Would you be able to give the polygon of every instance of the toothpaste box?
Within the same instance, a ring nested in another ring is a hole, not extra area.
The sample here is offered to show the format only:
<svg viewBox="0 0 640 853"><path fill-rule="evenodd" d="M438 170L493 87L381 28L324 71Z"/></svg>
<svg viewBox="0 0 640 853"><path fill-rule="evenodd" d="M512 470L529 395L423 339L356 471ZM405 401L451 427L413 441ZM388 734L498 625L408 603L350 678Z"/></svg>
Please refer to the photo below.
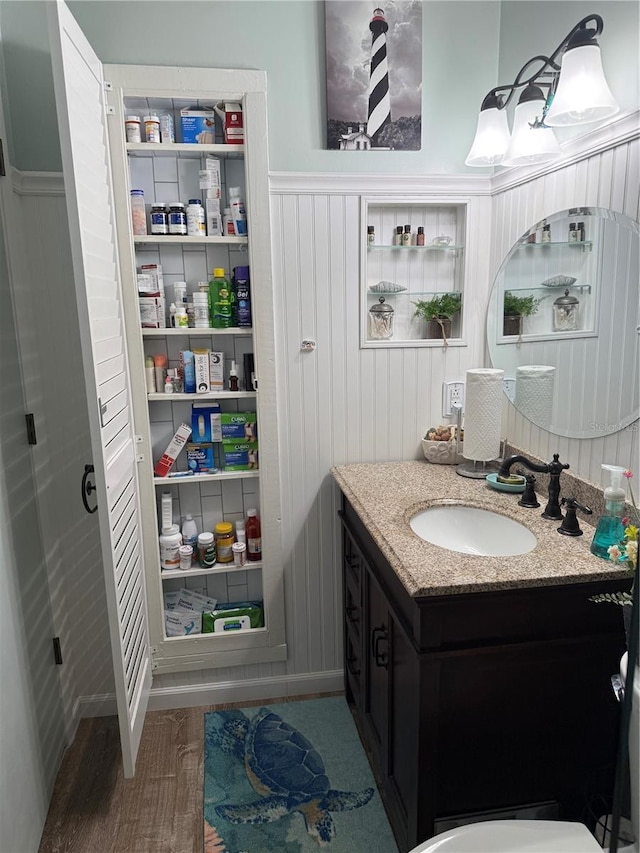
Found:
<svg viewBox="0 0 640 853"><path fill-rule="evenodd" d="M154 467L155 476L166 477L178 456L186 444L191 435L192 431L191 427L183 423L178 428L171 441L163 454Z"/></svg>
<svg viewBox="0 0 640 853"><path fill-rule="evenodd" d="M195 108L186 108L181 110L181 119L182 139L183 143L188 143L211 144L215 143L215 112L211 109L200 109Z"/></svg>
<svg viewBox="0 0 640 853"><path fill-rule="evenodd" d="M244 442L254 442L257 438L257 420L255 412L245 412L243 413L222 413L217 416L220 424L221 441Z"/></svg>
<svg viewBox="0 0 640 853"><path fill-rule="evenodd" d="M209 382L211 392L224 390L224 352L209 351Z"/></svg>
<svg viewBox="0 0 640 853"><path fill-rule="evenodd" d="M225 471L229 471L258 470L258 442L233 442L223 441L221 445L221 465Z"/></svg>
<svg viewBox="0 0 640 853"><path fill-rule="evenodd" d="M219 419L220 411L220 405L216 403L206 405L195 404L192 408L192 416L191 421L193 437L196 444L205 444L222 440L222 436Z"/></svg>
<svg viewBox="0 0 640 853"><path fill-rule="evenodd" d="M165 309L165 300L163 296L141 296L139 300L140 319L142 328L166 328Z"/></svg>
<svg viewBox="0 0 640 853"><path fill-rule="evenodd" d="M211 472L215 469L213 444L203 443L191 443L186 446L187 454L187 462L188 468L196 473L207 473Z"/></svg>
<svg viewBox="0 0 640 853"><path fill-rule="evenodd" d="M209 350L203 349L193 349L194 357L195 378L196 386L196 393L208 393L210 390Z"/></svg>

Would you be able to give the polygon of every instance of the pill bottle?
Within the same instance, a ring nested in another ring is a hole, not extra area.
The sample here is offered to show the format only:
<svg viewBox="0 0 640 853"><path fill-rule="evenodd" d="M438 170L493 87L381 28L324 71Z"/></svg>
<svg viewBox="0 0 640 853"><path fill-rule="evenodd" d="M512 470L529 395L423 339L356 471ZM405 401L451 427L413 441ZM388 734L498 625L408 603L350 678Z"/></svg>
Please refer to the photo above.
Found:
<svg viewBox="0 0 640 853"><path fill-rule="evenodd" d="M208 296L207 292L198 291L193 293L194 325L195 328L209 328L209 319Z"/></svg>
<svg viewBox="0 0 640 853"><path fill-rule="evenodd" d="M190 545L182 545L179 549L180 564L180 569L184 571L191 569L192 560L193 552L193 547Z"/></svg>
<svg viewBox="0 0 640 853"><path fill-rule="evenodd" d="M160 143L161 139L160 134L160 123L158 115L148 115L144 117L145 137L146 142L151 143Z"/></svg>
<svg viewBox="0 0 640 853"><path fill-rule="evenodd" d="M184 204L179 202L174 202L169 205L169 234L174 235L187 235L187 226L185 208Z"/></svg>
<svg viewBox="0 0 640 853"><path fill-rule="evenodd" d="M236 542L232 544L233 560L235 567L243 567L246 563L246 546L244 543Z"/></svg>
<svg viewBox="0 0 640 853"><path fill-rule="evenodd" d="M230 522L220 522L215 525L216 554L218 563L229 563L233 561L233 555L232 546L234 541L233 526Z"/></svg>
<svg viewBox="0 0 640 853"><path fill-rule="evenodd" d="M223 213L223 236L235 236L235 228L231 208L224 208Z"/></svg>
<svg viewBox="0 0 640 853"><path fill-rule="evenodd" d="M150 219L151 227L151 234L161 234L165 235L169 233L168 226L168 215L165 203L154 203L151 207Z"/></svg>
<svg viewBox="0 0 640 853"><path fill-rule="evenodd" d="M144 191L140 189L133 189L130 194L131 202L131 210L133 234L136 236L143 236L147 235L146 211L145 209Z"/></svg>
<svg viewBox="0 0 640 853"><path fill-rule="evenodd" d="M204 208L200 199L190 199L186 209L187 227L187 234L190 236L206 236L205 215Z"/></svg>
<svg viewBox="0 0 640 853"><path fill-rule="evenodd" d="M130 143L141 143L141 121L139 116L135 115L127 115L125 118L125 127L126 141Z"/></svg>
<svg viewBox="0 0 640 853"><path fill-rule="evenodd" d="M198 535L197 545L198 551L198 561L201 567L206 568L212 568L216 563L216 553L214 539L214 534L210 532L203 532Z"/></svg>
<svg viewBox="0 0 640 853"><path fill-rule="evenodd" d="M180 568L180 547L182 544L182 537L178 525L173 524L162 528L162 532L159 538L161 567L168 570Z"/></svg>

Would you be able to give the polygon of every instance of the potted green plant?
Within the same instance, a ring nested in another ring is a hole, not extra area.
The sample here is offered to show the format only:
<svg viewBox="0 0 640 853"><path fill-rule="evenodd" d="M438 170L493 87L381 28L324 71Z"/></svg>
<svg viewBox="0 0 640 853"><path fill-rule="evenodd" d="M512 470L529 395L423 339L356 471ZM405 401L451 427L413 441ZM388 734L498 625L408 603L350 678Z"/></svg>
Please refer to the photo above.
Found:
<svg viewBox="0 0 640 853"><path fill-rule="evenodd" d="M448 292L433 296L430 300L419 300L413 303L416 307L413 317L420 317L428 323L428 338L440 338L444 340L444 345L447 346L447 338L451 336L452 319L461 310L461 294L457 292Z"/></svg>
<svg viewBox="0 0 640 853"><path fill-rule="evenodd" d="M522 334L523 318L535 314L543 298L537 298L532 295L524 296L518 296L508 290L504 292L503 313L503 334L506 336L518 335Z"/></svg>

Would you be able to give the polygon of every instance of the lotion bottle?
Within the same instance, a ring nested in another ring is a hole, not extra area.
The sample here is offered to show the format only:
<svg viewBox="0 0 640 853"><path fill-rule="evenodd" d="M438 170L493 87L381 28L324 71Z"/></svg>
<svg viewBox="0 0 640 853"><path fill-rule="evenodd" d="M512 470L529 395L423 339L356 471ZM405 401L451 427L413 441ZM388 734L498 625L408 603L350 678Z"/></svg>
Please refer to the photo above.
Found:
<svg viewBox="0 0 640 853"><path fill-rule="evenodd" d="M623 484L622 477L625 468L617 466L602 464L602 469L609 472L610 484L604 491L605 510L598 522L591 546L591 553L605 559L610 559L608 551L609 547L620 543L624 535L624 526L622 522L625 512L626 491Z"/></svg>

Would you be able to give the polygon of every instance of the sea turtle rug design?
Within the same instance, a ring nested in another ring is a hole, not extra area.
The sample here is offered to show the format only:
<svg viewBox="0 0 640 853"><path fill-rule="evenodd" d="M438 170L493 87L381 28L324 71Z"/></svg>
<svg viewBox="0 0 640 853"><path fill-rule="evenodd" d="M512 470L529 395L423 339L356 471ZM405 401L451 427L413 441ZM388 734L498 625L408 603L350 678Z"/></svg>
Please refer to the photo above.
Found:
<svg viewBox="0 0 640 853"><path fill-rule="evenodd" d="M207 729L207 738L212 746L217 746L225 753L234 756L243 763L247 779L258 797L250 802L235 802L217 805L214 812L231 824L263 824L275 822L290 815L300 814L304 820L307 832L320 847L328 845L337 833L331 812L346 811L360 808L370 801L374 793L374 787L356 791L345 791L332 788L321 756L312 743L300 732L268 708L262 708L250 719L239 710L212 713L211 717L221 717L217 725ZM224 829L219 825L216 829L224 836Z"/></svg>

